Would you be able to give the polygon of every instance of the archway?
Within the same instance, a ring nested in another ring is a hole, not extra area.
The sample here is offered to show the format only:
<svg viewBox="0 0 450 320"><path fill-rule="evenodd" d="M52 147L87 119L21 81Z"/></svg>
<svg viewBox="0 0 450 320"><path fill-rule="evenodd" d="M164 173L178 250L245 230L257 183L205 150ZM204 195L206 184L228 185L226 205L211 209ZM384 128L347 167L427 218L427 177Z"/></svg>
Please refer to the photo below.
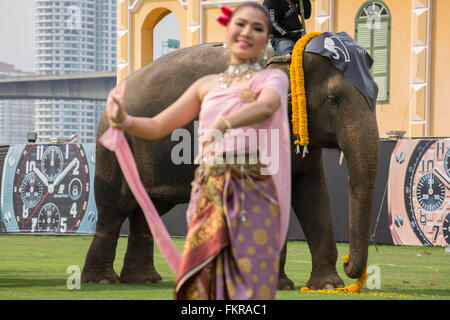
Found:
<svg viewBox="0 0 450 320"><path fill-rule="evenodd" d="M180 48L180 24L175 14L171 13L162 19L156 25L153 30L153 59L155 60L163 55Z"/></svg>
<svg viewBox="0 0 450 320"><path fill-rule="evenodd" d="M164 19L167 16L172 13L169 9L161 7L152 10L147 16L142 26L141 33L141 67L142 67L150 63L154 60L154 29L160 21Z"/></svg>

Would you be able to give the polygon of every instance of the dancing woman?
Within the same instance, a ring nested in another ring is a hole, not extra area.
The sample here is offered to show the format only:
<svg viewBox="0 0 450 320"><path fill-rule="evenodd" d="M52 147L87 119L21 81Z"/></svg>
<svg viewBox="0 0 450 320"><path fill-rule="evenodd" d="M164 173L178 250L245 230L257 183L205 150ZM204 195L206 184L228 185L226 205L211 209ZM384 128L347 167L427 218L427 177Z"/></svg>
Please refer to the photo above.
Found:
<svg viewBox="0 0 450 320"><path fill-rule="evenodd" d="M108 96L106 111L111 125L122 129L133 135L152 140L163 138L178 128L184 127L198 116L200 121L198 135L201 148L201 161L195 173L187 216L188 230L175 285L175 299L274 299L278 280L279 256L286 237L290 205L290 139L287 106L288 76L279 69L264 70L258 62L268 42L271 29L270 19L266 8L256 2L246 2L239 5L222 20L226 26L226 36L225 43L230 53L229 68L220 74L208 75L196 81L171 105L155 117L133 117L127 114L124 100L126 89L126 81L121 82ZM250 143L235 143L238 138L243 138Z"/></svg>

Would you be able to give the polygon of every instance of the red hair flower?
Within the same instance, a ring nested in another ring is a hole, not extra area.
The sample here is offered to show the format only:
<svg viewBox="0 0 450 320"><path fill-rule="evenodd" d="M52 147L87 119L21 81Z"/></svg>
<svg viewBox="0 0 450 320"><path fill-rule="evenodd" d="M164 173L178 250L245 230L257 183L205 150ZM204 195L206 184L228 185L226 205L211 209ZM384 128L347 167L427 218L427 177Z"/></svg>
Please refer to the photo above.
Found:
<svg viewBox="0 0 450 320"><path fill-rule="evenodd" d="M221 25L226 26L227 26L230 20L228 17L220 16L221 17L217 17L217 20Z"/></svg>
<svg viewBox="0 0 450 320"><path fill-rule="evenodd" d="M228 7L222 5L218 5L224 15L219 17L212 14L206 13L208 15L212 17L218 21L221 25L226 26L227 26L230 20L233 13L233 10Z"/></svg>
<svg viewBox="0 0 450 320"><path fill-rule="evenodd" d="M233 10L227 7L222 5L220 8L223 14L224 14L229 18L231 18L232 13L233 15Z"/></svg>

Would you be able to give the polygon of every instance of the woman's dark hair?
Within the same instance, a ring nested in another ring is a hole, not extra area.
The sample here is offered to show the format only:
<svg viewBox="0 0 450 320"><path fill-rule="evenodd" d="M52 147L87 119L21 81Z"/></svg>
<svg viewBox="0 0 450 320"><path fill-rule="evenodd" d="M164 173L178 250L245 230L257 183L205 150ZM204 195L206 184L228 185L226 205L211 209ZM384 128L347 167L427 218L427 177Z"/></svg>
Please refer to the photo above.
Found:
<svg viewBox="0 0 450 320"><path fill-rule="evenodd" d="M257 2L250 1L246 1L236 6L230 19L230 21L233 16L233 15L241 9L247 7L251 7L259 10L264 13L264 14L266 18L266 22L268 29L269 36L272 32L272 25L269 12L267 8L263 5Z"/></svg>

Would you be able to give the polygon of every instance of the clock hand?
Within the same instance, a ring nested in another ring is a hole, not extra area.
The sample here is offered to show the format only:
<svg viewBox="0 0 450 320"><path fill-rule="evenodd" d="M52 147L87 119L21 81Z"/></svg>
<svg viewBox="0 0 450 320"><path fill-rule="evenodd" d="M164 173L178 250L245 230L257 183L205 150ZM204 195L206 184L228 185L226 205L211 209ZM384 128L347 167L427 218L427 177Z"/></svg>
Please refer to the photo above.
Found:
<svg viewBox="0 0 450 320"><path fill-rule="evenodd" d="M35 173L47 187L48 188L49 188L49 184L47 179L37 167L35 167L34 170Z"/></svg>
<svg viewBox="0 0 450 320"><path fill-rule="evenodd" d="M33 193L34 189L34 175L35 174L31 175L31 180L30 193Z"/></svg>
<svg viewBox="0 0 450 320"><path fill-rule="evenodd" d="M46 193L46 194L40 202L36 207L32 214L31 215L26 222L27 225L28 223L33 216L36 212L37 210L46 198L48 196L49 192Z"/></svg>
<svg viewBox="0 0 450 320"><path fill-rule="evenodd" d="M432 225L432 227L436 225L438 220L439 220L445 211L446 211L450 204L450 201L448 201L447 204L443 210L442 210L437 218Z"/></svg>
<svg viewBox="0 0 450 320"><path fill-rule="evenodd" d="M438 168L434 168L434 170L440 177L441 178L444 180L444 185L445 185L447 189L450 189L450 181Z"/></svg>
<svg viewBox="0 0 450 320"><path fill-rule="evenodd" d="M52 185L52 189L53 188L60 183L67 174L79 161L76 157L75 159L73 159L71 163L57 176Z"/></svg>

